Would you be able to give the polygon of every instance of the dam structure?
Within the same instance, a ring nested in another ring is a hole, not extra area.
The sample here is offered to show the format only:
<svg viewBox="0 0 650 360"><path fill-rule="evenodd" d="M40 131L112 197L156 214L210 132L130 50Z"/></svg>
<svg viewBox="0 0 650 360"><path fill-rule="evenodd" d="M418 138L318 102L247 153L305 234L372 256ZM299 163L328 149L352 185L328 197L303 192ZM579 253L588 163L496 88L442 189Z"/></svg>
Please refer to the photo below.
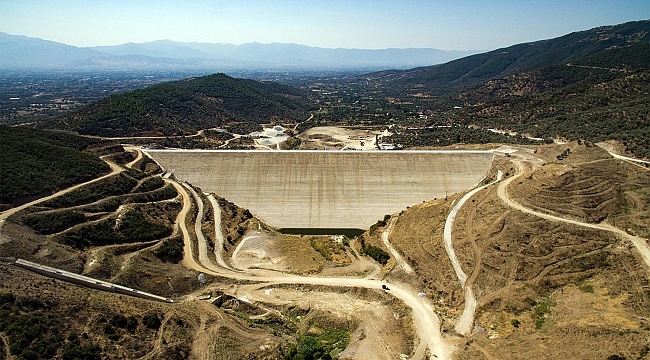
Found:
<svg viewBox="0 0 650 360"><path fill-rule="evenodd" d="M470 189L485 177L491 166L494 153L487 151L306 151L222 150L193 150L145 149L145 153L155 160L165 171L172 172L176 179L190 183L205 192L213 193L249 210L256 216L274 227L281 229L367 229L387 214L398 212L410 206Z"/></svg>

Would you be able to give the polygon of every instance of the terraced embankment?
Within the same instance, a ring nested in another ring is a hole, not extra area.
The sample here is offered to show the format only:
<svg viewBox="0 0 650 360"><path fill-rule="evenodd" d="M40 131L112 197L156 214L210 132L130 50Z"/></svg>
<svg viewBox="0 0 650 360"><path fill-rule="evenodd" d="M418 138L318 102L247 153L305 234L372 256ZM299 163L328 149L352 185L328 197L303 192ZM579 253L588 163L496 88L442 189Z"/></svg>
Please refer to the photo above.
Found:
<svg viewBox="0 0 650 360"><path fill-rule="evenodd" d="M397 212L409 206L436 198L441 198L473 187L484 177L491 165L493 153L485 151L401 151L397 152L285 151L150 150L146 150L147 154L157 161L166 171L171 171L177 179L191 183L206 192L215 193L249 210L257 216L276 228L366 229L386 214Z"/></svg>

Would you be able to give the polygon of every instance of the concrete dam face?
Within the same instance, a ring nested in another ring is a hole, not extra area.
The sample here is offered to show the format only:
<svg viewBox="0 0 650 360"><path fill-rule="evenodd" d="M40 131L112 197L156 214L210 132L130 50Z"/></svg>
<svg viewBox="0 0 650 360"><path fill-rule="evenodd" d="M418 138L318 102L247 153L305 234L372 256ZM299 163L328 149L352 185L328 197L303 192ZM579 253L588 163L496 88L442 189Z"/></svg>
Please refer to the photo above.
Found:
<svg viewBox="0 0 650 360"><path fill-rule="evenodd" d="M436 198L440 198L471 188L484 178L491 166L493 153L485 151L347 151L243 151L193 150L146 150L147 154L154 159L167 171L171 171L178 180L188 182L205 192L214 193L249 210L258 217L276 228L335 229L366 229L388 214L398 212L409 206Z"/></svg>

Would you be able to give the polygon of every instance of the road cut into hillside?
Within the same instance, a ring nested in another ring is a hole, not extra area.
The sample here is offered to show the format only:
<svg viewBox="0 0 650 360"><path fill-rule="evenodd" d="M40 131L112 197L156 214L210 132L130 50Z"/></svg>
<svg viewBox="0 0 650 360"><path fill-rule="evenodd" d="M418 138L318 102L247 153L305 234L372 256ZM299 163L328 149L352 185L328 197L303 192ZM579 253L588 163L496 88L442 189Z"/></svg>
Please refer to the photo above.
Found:
<svg viewBox="0 0 650 360"><path fill-rule="evenodd" d="M158 150L148 149L144 151L167 171L173 173L176 179L188 182L205 192L214 193L250 210L254 214L276 228L333 229L367 229L387 214L394 213L421 202L443 197L472 188L484 178L491 166L493 154L488 151L263 151L177 150Z"/></svg>

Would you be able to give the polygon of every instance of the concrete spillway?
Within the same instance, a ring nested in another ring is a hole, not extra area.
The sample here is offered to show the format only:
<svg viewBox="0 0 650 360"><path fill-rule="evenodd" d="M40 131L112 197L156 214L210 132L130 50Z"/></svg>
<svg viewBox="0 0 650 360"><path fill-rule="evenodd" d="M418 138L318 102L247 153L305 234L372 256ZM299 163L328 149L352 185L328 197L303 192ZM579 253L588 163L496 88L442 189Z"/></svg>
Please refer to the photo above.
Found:
<svg viewBox="0 0 650 360"><path fill-rule="evenodd" d="M367 151L232 151L192 150L146 150L147 154L154 159L167 171L171 171L177 179L191 183L206 192L212 192L245 208L271 225L280 228L349 228L366 229L385 215L403 210L408 206L449 195L471 188L485 176L491 165L493 153L485 151L397 151L393 152Z"/></svg>

